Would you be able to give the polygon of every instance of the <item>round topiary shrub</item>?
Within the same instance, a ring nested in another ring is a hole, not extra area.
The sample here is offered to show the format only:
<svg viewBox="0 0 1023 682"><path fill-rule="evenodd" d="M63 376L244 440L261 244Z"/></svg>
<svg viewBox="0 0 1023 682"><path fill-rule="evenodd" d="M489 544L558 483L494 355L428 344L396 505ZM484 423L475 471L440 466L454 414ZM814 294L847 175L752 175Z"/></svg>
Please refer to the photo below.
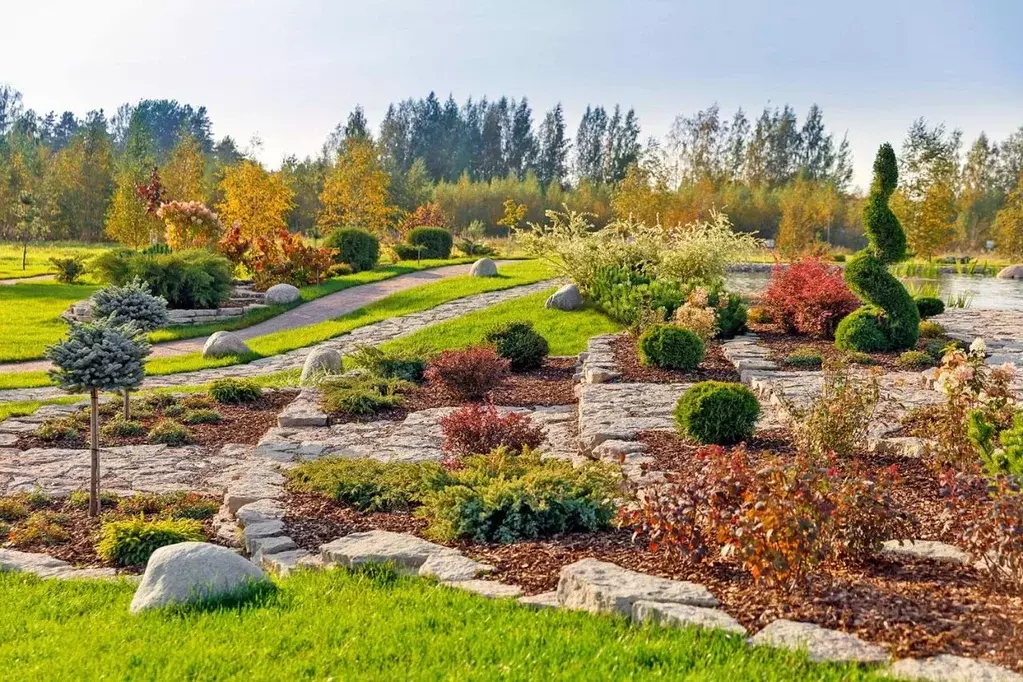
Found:
<svg viewBox="0 0 1023 682"><path fill-rule="evenodd" d="M743 384L713 381L706 381L695 384L679 399L675 411L675 423L683 433L703 444L731 445L748 439L753 435L754 427L760 413L759 403L755 395Z"/></svg>
<svg viewBox="0 0 1023 682"><path fill-rule="evenodd" d="M845 269L844 276L853 292L867 304L842 320L835 333L836 344L840 349L866 352L912 348L917 340L920 315L916 303L902 284L888 271L887 266L904 259L906 255L906 236L897 218L887 204L898 183L897 159L892 148L887 142L879 149L874 165L874 178L864 212L864 226L869 241L866 248L853 255Z"/></svg>
<svg viewBox="0 0 1023 682"><path fill-rule="evenodd" d="M945 309L945 305L940 298L932 297L922 297L916 299L916 305L921 318L931 317L943 313Z"/></svg>
<svg viewBox="0 0 1023 682"><path fill-rule="evenodd" d="M417 227L408 234L407 242L413 247L420 247L420 257L426 259L449 259L453 244L453 237L447 230L437 227Z"/></svg>
<svg viewBox="0 0 1023 682"><path fill-rule="evenodd" d="M522 321L517 321L504 324L491 330L486 336L484 340L493 345L498 355L509 361L511 371L524 371L541 367L549 352L549 345L546 339L534 330L531 323Z"/></svg>
<svg viewBox="0 0 1023 682"><path fill-rule="evenodd" d="M646 364L668 369L689 370L695 369L703 359L705 350L703 341L694 332L675 325L655 325L642 334L638 342L638 351L641 361Z"/></svg>
<svg viewBox="0 0 1023 682"><path fill-rule="evenodd" d="M335 258L336 262L349 265L354 273L373 269L377 265L380 254L380 244L378 239L370 233L364 230L353 228L343 228L331 232L326 239L326 245L331 248L337 249L338 253Z"/></svg>

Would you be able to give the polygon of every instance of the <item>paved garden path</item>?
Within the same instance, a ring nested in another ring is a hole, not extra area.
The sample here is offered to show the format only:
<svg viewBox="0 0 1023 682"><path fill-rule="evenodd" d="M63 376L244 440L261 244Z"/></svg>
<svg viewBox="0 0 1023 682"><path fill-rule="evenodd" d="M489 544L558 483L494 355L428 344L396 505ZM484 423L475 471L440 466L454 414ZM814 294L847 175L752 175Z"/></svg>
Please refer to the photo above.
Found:
<svg viewBox="0 0 1023 682"><path fill-rule="evenodd" d="M407 273L376 282L345 289L298 306L268 320L233 332L246 340L272 333L307 326L334 319L401 291L444 279L468 274L472 264L461 264ZM167 357L201 351L207 337L189 338L154 345L152 357ZM50 362L43 360L0 364L0 372L22 372L45 371L51 367ZM498 261L499 267L516 261Z"/></svg>
<svg viewBox="0 0 1023 682"><path fill-rule="evenodd" d="M12 286L24 282L34 282L50 280L54 279L54 275L50 274L41 274L32 276L16 278L0 279L0 286Z"/></svg>
<svg viewBox="0 0 1023 682"><path fill-rule="evenodd" d="M253 377L302 367L306 357L315 347L336 348L343 356L352 353L360 346L375 346L415 332L426 327L463 316L509 300L545 291L557 285L558 280L547 280L541 282L473 295L447 302L433 308L387 319L360 327L324 342L246 363L167 375L146 377L142 389L202 384L224 377ZM65 394L54 386L36 388L0 390L0 403L39 400L60 396Z"/></svg>

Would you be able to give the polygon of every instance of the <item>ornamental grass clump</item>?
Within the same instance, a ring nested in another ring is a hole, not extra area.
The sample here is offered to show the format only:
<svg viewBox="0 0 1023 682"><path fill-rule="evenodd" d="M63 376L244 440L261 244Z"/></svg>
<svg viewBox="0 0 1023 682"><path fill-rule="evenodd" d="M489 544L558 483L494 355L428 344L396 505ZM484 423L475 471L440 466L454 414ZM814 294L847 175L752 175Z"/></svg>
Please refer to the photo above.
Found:
<svg viewBox="0 0 1023 682"><path fill-rule="evenodd" d="M518 372L534 369L541 367L549 353L549 345L546 339L533 329L532 323L527 321L515 321L506 323L489 331L485 337L485 341L493 346L498 355L509 362L511 371Z"/></svg>
<svg viewBox="0 0 1023 682"><path fill-rule="evenodd" d="M140 330L132 323L116 327L104 319L95 322L72 326L66 339L46 349L45 356L55 366L49 373L54 382L68 392L90 392L90 450L91 454L90 499L90 516L98 516L100 509L99 484L99 391L128 391L140 385L144 377L144 359L151 351Z"/></svg>
<svg viewBox="0 0 1023 682"><path fill-rule="evenodd" d="M161 547L184 542L205 542L206 537L200 522L192 519L171 519L149 520L141 516L127 521L111 521L103 524L100 541L96 544L96 552L101 558L118 566L125 567L144 565L155 551Z"/></svg>
<svg viewBox="0 0 1023 682"><path fill-rule="evenodd" d="M255 381L244 379L224 378L213 381L210 385L208 391L209 396L216 402L222 404L238 404L251 403L259 400L262 395L262 388Z"/></svg>
<svg viewBox="0 0 1023 682"><path fill-rule="evenodd" d="M637 341L638 354L642 363L662 368L688 371L695 369L704 358L704 343L695 332L673 325L655 325L643 333Z"/></svg>
<svg viewBox="0 0 1023 682"><path fill-rule="evenodd" d="M706 381L695 384L684 393L677 403L675 411L675 422L681 432L703 444L731 445L752 438L754 428L760 413L760 405L755 395L743 384L714 381Z"/></svg>
<svg viewBox="0 0 1023 682"><path fill-rule="evenodd" d="M898 219L889 206L889 200L899 182L896 156L890 144L883 144L879 150L874 165L874 178L864 212L864 226L869 241L867 247L853 255L845 269L844 276L851 289L866 304L842 320L835 333L836 345L841 349L868 352L911 349L917 341L920 316L917 304L901 282L888 271L888 266L906 259L906 236Z"/></svg>

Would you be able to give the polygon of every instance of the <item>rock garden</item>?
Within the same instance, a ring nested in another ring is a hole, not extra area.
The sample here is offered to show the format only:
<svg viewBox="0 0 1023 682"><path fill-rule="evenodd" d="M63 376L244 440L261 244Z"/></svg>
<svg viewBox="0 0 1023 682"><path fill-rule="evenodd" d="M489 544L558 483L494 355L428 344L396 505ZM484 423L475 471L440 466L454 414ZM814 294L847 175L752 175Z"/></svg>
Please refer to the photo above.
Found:
<svg viewBox="0 0 1023 682"><path fill-rule="evenodd" d="M301 585L337 570L353 581L383 569L389 581L408 579L516 603L537 620L572 611L600 613L660 629L690 628L740 647L798 652L812 662L854 664L847 673L930 680L1023 680L1023 405L1015 368L1022 352L1023 314L945 308L940 299L914 298L888 270L905 256L905 237L887 202L897 181L891 147L881 147L865 215L869 243L842 272L812 258L774 269L769 287L751 300L724 288L726 269L758 247L756 238L732 231L724 216L674 230L624 221L596 231L579 214L564 214L518 235L527 250L563 277L513 291L429 319L398 317L305 349L289 359L296 385L269 390L231 367L211 368L202 389L144 390L142 363L150 349L139 335L161 310L140 279L122 285L109 314L77 326L48 353L57 385L88 398L0 421L0 523L8 541L0 549L0 568L62 578L120 578L142 573L131 611L210 598L238 597L256 585ZM585 315L599 315L616 333L585 334L583 352L556 353L586 328ZM500 265L477 262L473 276L498 277ZM441 237L427 233L406 248L422 251ZM506 303L518 305L515 320L493 312Z"/></svg>

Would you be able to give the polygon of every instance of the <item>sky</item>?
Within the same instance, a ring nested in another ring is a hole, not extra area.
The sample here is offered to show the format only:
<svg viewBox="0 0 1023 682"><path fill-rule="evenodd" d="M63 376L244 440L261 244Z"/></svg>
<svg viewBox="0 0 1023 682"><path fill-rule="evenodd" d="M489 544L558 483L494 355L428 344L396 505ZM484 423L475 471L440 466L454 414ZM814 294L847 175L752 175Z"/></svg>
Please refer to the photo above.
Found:
<svg viewBox="0 0 1023 682"><path fill-rule="evenodd" d="M286 154L316 154L330 131L355 105L362 105L374 130L391 102L436 91L440 97L528 96L537 124L544 111L561 101L572 133L587 103L636 108L644 137L665 135L677 114L689 115L716 102L728 116L741 105L753 119L765 105L792 104L801 118L815 101L838 139L847 131L854 154L855 184L866 186L876 146L887 140L898 146L915 117L961 129L967 145L983 130L997 141L1023 125L1023 49L1019 41L1023 4L1018 0L770 1L610 0L364 0L357 2L318 0L124 0L19 2L2 7L0 49L0 80L22 91L26 105L39 111L104 109L110 116L120 104L147 98L168 98L208 108L216 136L231 135L244 147L254 135L263 140L258 157L274 168Z"/></svg>

